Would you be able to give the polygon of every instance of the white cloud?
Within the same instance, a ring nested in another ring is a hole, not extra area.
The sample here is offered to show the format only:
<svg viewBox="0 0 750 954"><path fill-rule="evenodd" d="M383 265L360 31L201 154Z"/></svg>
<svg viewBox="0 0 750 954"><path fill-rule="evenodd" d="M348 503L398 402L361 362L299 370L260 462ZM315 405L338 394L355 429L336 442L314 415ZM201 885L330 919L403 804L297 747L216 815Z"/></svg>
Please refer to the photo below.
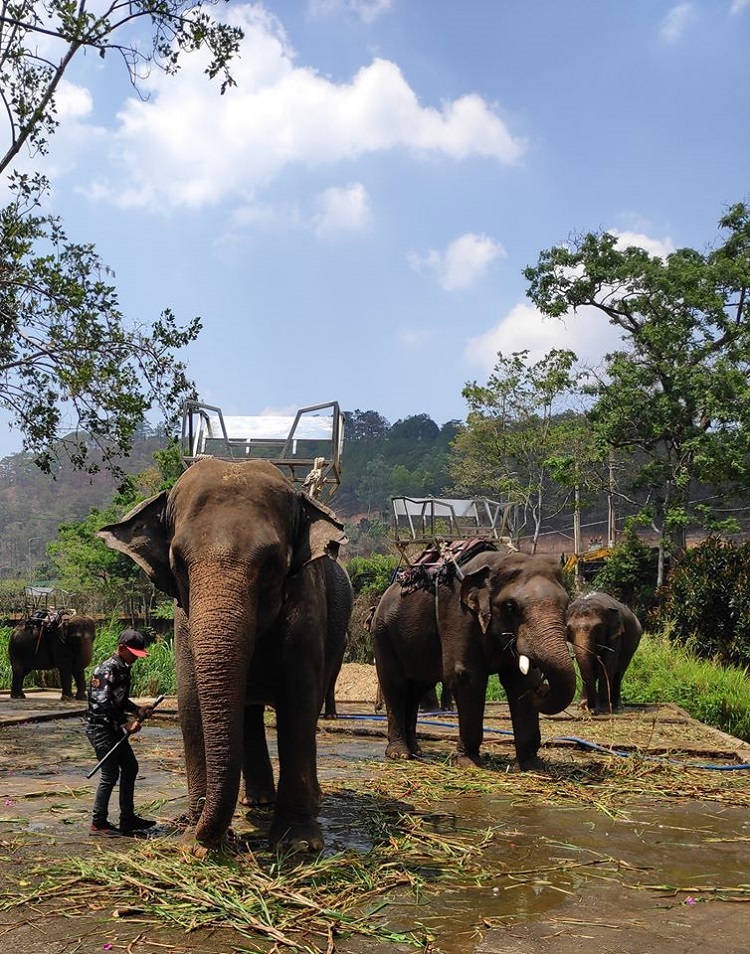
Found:
<svg viewBox="0 0 750 954"><path fill-rule="evenodd" d="M730 15L734 15L741 12L744 8L750 5L750 0L733 0L730 10Z"/></svg>
<svg viewBox="0 0 750 954"><path fill-rule="evenodd" d="M408 255L409 264L417 271L428 269L436 272L441 287L448 291L468 288L483 276L493 261L507 255L500 243L490 237L473 233L465 233L448 245L444 252L432 249L424 257L412 252Z"/></svg>
<svg viewBox="0 0 750 954"><path fill-rule="evenodd" d="M264 187L289 164L329 164L402 147L418 153L437 153L457 161L476 154L509 164L519 159L525 144L511 134L493 106L474 93L442 104L440 109L422 105L395 63L379 59L360 69L349 83L336 84L310 68L297 66L281 25L265 11L248 5L232 7L227 15L246 31L241 56L232 67L237 86L221 96L204 75L205 60L197 54L187 59L177 76L167 77L155 71L148 80L150 99L128 98L118 116L120 125L112 140L108 168L122 169L124 182L100 181L98 189L120 205L165 207L213 205L228 196Z"/></svg>
<svg viewBox="0 0 750 954"><path fill-rule="evenodd" d="M55 96L56 110L57 117L61 122L69 119L76 120L86 117L93 111L93 101L90 91L84 87L76 85L63 79L60 83Z"/></svg>
<svg viewBox="0 0 750 954"><path fill-rule="evenodd" d="M574 351L582 364L592 367L600 365L605 355L622 347L623 339L619 328L610 324L605 315L591 306L584 306L560 319L548 318L532 305L519 302L495 326L483 334L468 340L465 349L465 357L468 364L479 368L489 375L494 367L498 350L507 355L528 349L530 362L536 362L552 349L568 349ZM613 230L609 233L616 236L619 249L635 246L646 250L650 255L665 258L675 250L671 238L655 239L643 233Z"/></svg>
<svg viewBox="0 0 750 954"><path fill-rule="evenodd" d="M314 231L321 236L327 236L335 233L360 231L366 228L371 218L371 213L368 192L361 183L355 183L343 188L328 188L318 198L319 211L314 220Z"/></svg>
<svg viewBox="0 0 750 954"><path fill-rule="evenodd" d="M672 44L680 40L689 24L695 19L694 3L690 2L681 2L672 7L662 21L659 32L659 36L665 43Z"/></svg>
<svg viewBox="0 0 750 954"><path fill-rule="evenodd" d="M308 0L308 11L313 16L325 16L338 13L342 11L352 12L367 24L374 22L378 17L392 9L394 0Z"/></svg>
<svg viewBox="0 0 750 954"><path fill-rule="evenodd" d="M476 367L488 375L496 364L498 351L506 355L526 350L532 363L538 361L552 349L569 349L576 353L580 362L590 366L598 366L605 354L621 346L621 336L619 330L610 325L605 317L594 308L580 308L576 315L561 319L550 318L542 315L534 306L519 302L495 326L482 335L468 339L465 350L465 358L468 364Z"/></svg>
<svg viewBox="0 0 750 954"><path fill-rule="evenodd" d="M671 238L659 239L654 239L642 233L638 233L629 231L620 231L612 229L608 231L617 238L617 244L620 249L624 249L628 247L638 247L643 249L649 253L649 255L661 258L665 258L676 250Z"/></svg>
<svg viewBox="0 0 750 954"><path fill-rule="evenodd" d="M433 333L430 329L424 328L404 327L397 330L397 338L400 344L407 348L417 348L426 344L433 335Z"/></svg>

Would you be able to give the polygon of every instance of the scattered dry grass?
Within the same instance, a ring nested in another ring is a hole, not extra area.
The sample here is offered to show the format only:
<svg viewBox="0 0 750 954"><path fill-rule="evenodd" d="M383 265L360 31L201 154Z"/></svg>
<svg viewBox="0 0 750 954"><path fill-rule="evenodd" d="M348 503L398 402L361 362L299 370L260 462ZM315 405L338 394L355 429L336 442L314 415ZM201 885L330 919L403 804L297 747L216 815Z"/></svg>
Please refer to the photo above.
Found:
<svg viewBox="0 0 750 954"><path fill-rule="evenodd" d="M546 885L566 893L571 878L581 874L630 883L628 887L675 892L675 886L644 884L649 875L610 855L550 841L541 865L514 869L502 844L515 836L503 824L482 830L463 828L461 819L442 810L451 800L494 795L528 803L589 805L594 810L615 817L634 801L673 802L678 799L697 799L742 807L750 806L746 773L714 773L638 758L567 761L551 766L549 775L495 771L460 770L438 764L368 762L353 766L366 781L354 788L352 781L327 781L327 798L356 805L358 822L373 846L367 851L348 851L311 858L280 857L260 847L260 835L240 839L237 854L215 854L201 860L180 843L165 839L104 846L84 859L47 860L33 871L27 885L7 886L0 896L0 911L21 907L34 914L41 903L64 897L66 915L95 912L175 927L186 933L210 926L231 930L255 946L246 950L296 950L318 954L332 951L335 937L355 934L394 944L428 948L432 939L422 925L403 933L388 929L385 907L413 905L426 890L434 895L451 886L501 884L506 891L525 885ZM750 886L710 887L712 893L723 900L750 901Z"/></svg>

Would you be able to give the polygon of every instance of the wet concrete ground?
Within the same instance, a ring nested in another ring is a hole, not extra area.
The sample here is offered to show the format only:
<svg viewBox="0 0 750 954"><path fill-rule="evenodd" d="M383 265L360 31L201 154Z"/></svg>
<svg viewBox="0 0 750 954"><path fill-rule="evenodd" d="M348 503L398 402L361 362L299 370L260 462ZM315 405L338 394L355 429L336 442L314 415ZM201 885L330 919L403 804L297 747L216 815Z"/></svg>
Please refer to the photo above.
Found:
<svg viewBox="0 0 750 954"><path fill-rule="evenodd" d="M496 883L454 882L446 888L427 889L419 901L400 893L377 917L396 931L419 926L435 939L430 950L444 954L604 954L695 954L708 948L721 954L740 954L750 947L749 865L750 821L746 800L738 797L738 773L711 773L711 797L695 797L687 783L683 794L667 800L655 798L652 778L641 796L631 790L621 807L592 797L559 799L560 790L593 755L562 741L544 752L558 776L541 779L532 792L506 784L496 792L456 791L432 805L411 805L408 780L427 768L415 763L401 766L395 798L432 818L436 836L448 837L458 829L495 832L484 849L487 864L499 873ZM94 760L80 721L80 704L62 706L46 693L17 704L0 695L0 883L7 886L26 881L40 860L125 850L133 843L121 838L102 842L86 835L96 779L84 779ZM257 949L229 932L202 930L186 935L182 930L123 922L97 911L72 917L43 902L0 911L2 948L14 954L113 951L148 954L167 951L218 954ZM321 816L328 851L371 848L361 808L384 761L383 723L369 718L370 707L343 705L342 716L368 715L320 725L319 771L324 794ZM647 730L654 749L681 756L737 762L745 750L741 744L669 711L631 712L625 718L577 722L574 732L566 721L544 720L545 739L584 737L623 746ZM180 737L167 703L160 718L153 720L133 742L141 765L136 805L166 823L186 809ZM426 763L437 766L451 750L452 716L424 719ZM497 752L494 771L510 767L511 745L499 707L487 719L497 733L487 748ZM336 952L352 954L408 950L399 945L352 937L334 942ZM39 723L27 720L62 710L69 718ZM667 885L682 889L667 893L650 886ZM237 828L242 831L244 813L237 814ZM658 787L659 762L653 764Z"/></svg>

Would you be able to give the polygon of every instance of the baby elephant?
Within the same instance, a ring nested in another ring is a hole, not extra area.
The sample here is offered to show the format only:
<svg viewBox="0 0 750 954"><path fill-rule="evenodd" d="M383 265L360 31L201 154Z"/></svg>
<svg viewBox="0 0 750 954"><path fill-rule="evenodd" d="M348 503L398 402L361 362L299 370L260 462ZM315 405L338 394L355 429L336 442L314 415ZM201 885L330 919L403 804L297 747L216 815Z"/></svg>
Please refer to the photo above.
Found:
<svg viewBox="0 0 750 954"><path fill-rule="evenodd" d="M583 683L582 706L598 714L622 710L621 695L622 678L639 644L642 632L641 624L629 608L604 592L594 592L570 602L567 612L567 639L573 644Z"/></svg>

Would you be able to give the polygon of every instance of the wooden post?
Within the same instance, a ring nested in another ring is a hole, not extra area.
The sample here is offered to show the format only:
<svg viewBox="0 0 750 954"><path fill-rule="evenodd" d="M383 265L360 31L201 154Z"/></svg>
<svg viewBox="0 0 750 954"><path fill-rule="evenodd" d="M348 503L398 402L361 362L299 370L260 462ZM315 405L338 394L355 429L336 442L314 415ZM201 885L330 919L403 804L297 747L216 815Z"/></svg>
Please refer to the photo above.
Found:
<svg viewBox="0 0 750 954"><path fill-rule="evenodd" d="M580 564L579 559L582 552L581 529L580 500L580 494L578 485L576 484L574 494L574 516L573 531L574 553L576 558L575 569L576 586L580 581Z"/></svg>

